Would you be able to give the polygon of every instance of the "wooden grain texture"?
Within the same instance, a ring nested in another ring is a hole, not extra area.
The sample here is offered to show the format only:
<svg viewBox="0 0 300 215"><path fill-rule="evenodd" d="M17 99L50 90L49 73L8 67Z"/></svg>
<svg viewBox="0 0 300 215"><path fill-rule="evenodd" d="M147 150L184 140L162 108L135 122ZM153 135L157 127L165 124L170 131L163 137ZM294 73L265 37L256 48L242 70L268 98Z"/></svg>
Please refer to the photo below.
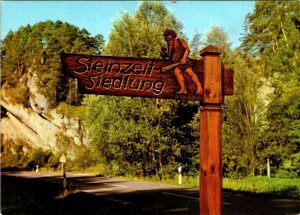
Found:
<svg viewBox="0 0 300 215"><path fill-rule="evenodd" d="M203 99L204 103L222 103L223 99L222 84L222 72L220 54L220 49L210 46L200 51L205 63L204 64L204 97Z"/></svg>
<svg viewBox="0 0 300 215"><path fill-rule="evenodd" d="M222 83L223 79L233 80L233 76L229 76L231 71L221 65L220 49L210 46L200 51L200 53L204 59L204 100L201 108L200 109L200 172L199 170L200 178L200 215L218 215L222 214L222 159L221 155L222 143L222 109L221 105L223 101L223 93L224 89ZM226 78L223 77L224 74L228 74Z"/></svg>
<svg viewBox="0 0 300 215"><path fill-rule="evenodd" d="M78 79L80 93L91 94L114 95L120 96L143 97L165 98L172 99L183 99L203 101L203 95L196 95L196 87L192 80L185 72L183 73L188 93L186 94L177 94L179 87L174 74L173 75L174 69L166 72L162 72L162 67L169 65L168 60L143 58L142 58L116 57L64 53L61 55L62 69L66 75L74 77ZM204 59L196 60L192 59L193 65L193 69L198 77L203 87L204 79L203 75L204 67ZM231 87L232 83L222 83L224 93L231 91L225 87L227 86ZM228 76L228 71L222 68L222 74ZM224 76L221 80L230 81L232 80Z"/></svg>
<svg viewBox="0 0 300 215"><path fill-rule="evenodd" d="M200 215L218 215L222 213L222 174L221 141L221 130L222 110L219 105L204 105L200 110L200 164Z"/></svg>
<svg viewBox="0 0 300 215"><path fill-rule="evenodd" d="M204 59L205 62L204 67L205 72L206 70L204 77L204 103L222 103L223 98L222 91L222 85L221 78L222 80L221 71L221 61L219 56L205 56Z"/></svg>
<svg viewBox="0 0 300 215"><path fill-rule="evenodd" d="M219 56L221 52L221 49L212 45L209 45L200 51L200 55L204 57L204 56L208 55L211 56L215 55Z"/></svg>
<svg viewBox="0 0 300 215"><path fill-rule="evenodd" d="M166 72L161 72L161 68L169 64L167 60L157 59L118 57L114 57L74 54L61 54L63 72L70 76L78 78L80 92L87 94L118 95L121 96L165 98L176 99L203 100L203 95L196 95L196 87L189 76L184 72L185 81L188 93L186 94L178 94L175 92L179 91L179 87L172 69ZM201 83L203 83L203 60L193 60L193 68Z"/></svg>

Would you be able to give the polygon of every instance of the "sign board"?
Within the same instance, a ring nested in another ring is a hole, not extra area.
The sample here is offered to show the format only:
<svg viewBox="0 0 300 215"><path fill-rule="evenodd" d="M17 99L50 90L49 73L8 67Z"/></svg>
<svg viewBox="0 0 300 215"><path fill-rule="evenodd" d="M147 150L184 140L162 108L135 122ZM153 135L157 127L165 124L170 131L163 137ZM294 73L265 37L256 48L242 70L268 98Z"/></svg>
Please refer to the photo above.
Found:
<svg viewBox="0 0 300 215"><path fill-rule="evenodd" d="M66 156L64 154L60 157L59 162L64 163L66 163Z"/></svg>
<svg viewBox="0 0 300 215"><path fill-rule="evenodd" d="M77 78L79 85L79 89L81 93L92 94L113 95L137 97L146 97L176 99L184 99L197 100L202 102L202 106L200 109L200 137L201 141L200 148L200 214L211 214L218 215L222 214L222 159L221 154L222 144L222 109L221 105L225 95L233 95L234 90L233 71L224 67L220 59L221 50L213 46L208 46L200 51L201 60L190 60L188 69L181 64L175 63L171 64L168 60L143 58L113 57L63 53L61 57L63 72L70 76ZM180 174L179 183L182 184L181 172L182 168L178 168ZM182 76L178 75L178 71L182 71ZM62 156L59 162L63 162ZM184 82L186 89L182 86Z"/></svg>
<svg viewBox="0 0 300 215"><path fill-rule="evenodd" d="M102 56L78 54L62 53L61 57L63 72L68 75L77 78L79 85L79 92L86 94L92 94L113 95L137 97L167 98L170 99L186 99L203 101L203 93L197 95L197 89L195 84L187 73L183 71L184 80L187 91L186 93L178 93L179 89L178 83L174 74L174 66L170 65L169 61L161 59L138 58ZM231 95L233 92L233 71L222 67L222 86L224 95ZM192 68L203 87L204 71L204 59L196 60L191 59L193 66Z"/></svg>

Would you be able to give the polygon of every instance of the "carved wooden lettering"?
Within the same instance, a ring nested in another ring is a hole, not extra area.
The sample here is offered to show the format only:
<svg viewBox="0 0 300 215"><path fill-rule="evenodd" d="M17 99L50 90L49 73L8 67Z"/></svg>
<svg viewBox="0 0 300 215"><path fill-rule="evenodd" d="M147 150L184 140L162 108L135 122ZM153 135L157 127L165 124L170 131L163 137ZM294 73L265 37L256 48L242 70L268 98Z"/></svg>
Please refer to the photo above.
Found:
<svg viewBox="0 0 300 215"><path fill-rule="evenodd" d="M168 60L143 58L114 57L76 54L63 53L61 56L63 72L70 76L77 78L79 85L79 89L81 93L92 94L113 95L137 97L146 97L196 100L203 101L203 94L198 95L196 87L190 76L184 73L184 80L187 87L187 94L178 93L179 87L174 74L174 65L170 64ZM202 84L203 82L204 60L200 59L201 60L192 60L193 64L193 70ZM227 82L232 82L232 71L223 69L223 75L227 76L223 80ZM230 93L233 86L231 83L223 83L224 92Z"/></svg>

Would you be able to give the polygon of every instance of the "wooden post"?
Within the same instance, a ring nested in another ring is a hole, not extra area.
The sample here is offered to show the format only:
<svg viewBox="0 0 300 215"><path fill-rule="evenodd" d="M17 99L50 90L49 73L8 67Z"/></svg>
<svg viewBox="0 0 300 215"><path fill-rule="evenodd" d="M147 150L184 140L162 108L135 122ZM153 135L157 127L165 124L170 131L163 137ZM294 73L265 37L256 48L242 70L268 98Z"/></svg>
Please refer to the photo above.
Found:
<svg viewBox="0 0 300 215"><path fill-rule="evenodd" d="M221 49L211 46L209 46L200 51L200 55L204 58L204 96L203 104L200 108L200 183L200 215L220 215L222 212L222 162L221 151L222 113L222 109L221 105L223 100L222 89L221 61L220 57Z"/></svg>
<svg viewBox="0 0 300 215"><path fill-rule="evenodd" d="M179 84L176 77L173 72L165 72L175 66L170 64L169 60L144 58L101 56L77 54L61 53L62 64L62 68L65 74L78 79L80 93L91 94L112 95L138 97L164 98L173 99L188 99L201 101L202 103L200 110L200 181L200 211L201 215L211 214L218 215L222 213L222 175L221 170L222 166L221 149L222 104L224 95L233 95L234 91L233 70L221 66L220 49L213 46L209 46L200 51L201 60L191 60L193 64L193 69L202 84L203 90L203 94L197 95L198 87L191 78L186 78L187 93L176 93L179 89ZM132 82L141 83L137 85Z"/></svg>
<svg viewBox="0 0 300 215"><path fill-rule="evenodd" d="M267 176L270 180L271 173L270 175L270 162L268 157L267 162Z"/></svg>
<svg viewBox="0 0 300 215"><path fill-rule="evenodd" d="M66 168L64 164L65 163L62 163L62 167L63 181L63 187L65 191L67 187L66 172Z"/></svg>
<svg viewBox="0 0 300 215"><path fill-rule="evenodd" d="M66 173L66 169L65 165L66 161L66 157L64 154L60 157L60 161L62 164L62 168L63 182L63 187L65 191L67 186Z"/></svg>

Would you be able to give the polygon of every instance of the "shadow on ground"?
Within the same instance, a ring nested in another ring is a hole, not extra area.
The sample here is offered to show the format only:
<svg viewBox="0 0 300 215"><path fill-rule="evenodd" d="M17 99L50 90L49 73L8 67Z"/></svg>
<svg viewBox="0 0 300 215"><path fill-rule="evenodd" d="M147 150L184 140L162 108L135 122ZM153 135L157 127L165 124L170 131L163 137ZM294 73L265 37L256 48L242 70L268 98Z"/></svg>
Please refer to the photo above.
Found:
<svg viewBox="0 0 300 215"><path fill-rule="evenodd" d="M133 183L104 177L78 176L69 178L68 188L72 191L66 196L62 198L58 198L63 192L61 181L61 176L56 175L52 175L40 177L18 177L2 175L1 180L2 185L1 189L1 211L3 215L60 215L113 215L148 215L168 214L176 215L180 214L189 215L199 214L199 202L197 189L169 188L164 188L159 185L155 185L148 188L142 183L143 189L134 186L131 190L122 186L122 184ZM226 191L223 194L223 214L299 214L300 210L300 200L276 198L267 196ZM80 193L78 189L86 191Z"/></svg>

